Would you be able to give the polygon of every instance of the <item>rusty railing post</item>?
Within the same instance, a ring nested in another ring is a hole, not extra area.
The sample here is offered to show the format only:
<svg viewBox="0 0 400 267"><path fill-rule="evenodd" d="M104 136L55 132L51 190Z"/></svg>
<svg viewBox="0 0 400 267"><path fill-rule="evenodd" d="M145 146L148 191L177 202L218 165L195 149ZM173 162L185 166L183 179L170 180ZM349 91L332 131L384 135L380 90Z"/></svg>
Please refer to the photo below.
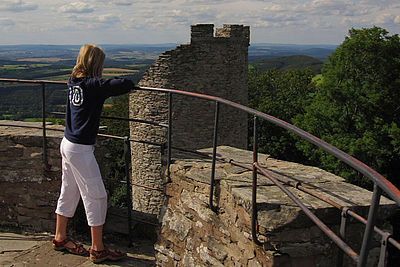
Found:
<svg viewBox="0 0 400 267"><path fill-rule="evenodd" d="M381 190L379 186L375 183L374 185L374 189L368 216L367 220L367 224L365 230L361 248L360 252L359 261L357 267L364 267L366 266L369 250L370 241L372 237L372 233L374 229L375 221L376 216L379 205L380 198L381 194Z"/></svg>
<svg viewBox="0 0 400 267"><path fill-rule="evenodd" d="M257 169L256 164L258 161L258 143L257 122L257 118L258 117L254 116L253 129L253 154L252 175L252 209L251 222L252 234L253 242L254 242L258 245L262 245L262 243L258 240L257 233L257 202L256 204L257 196L257 174L258 170Z"/></svg>
<svg viewBox="0 0 400 267"><path fill-rule="evenodd" d="M127 188L126 192L127 206L128 228L129 234L129 245L127 246L131 247L132 245L132 239L133 235L132 228L132 219L131 215L132 207L132 200L131 183L131 179L129 170L130 160L131 149L130 148L130 141L128 136L124 138L124 150L125 168L126 184Z"/></svg>
<svg viewBox="0 0 400 267"><path fill-rule="evenodd" d="M215 101L215 115L214 124L213 143L212 162L210 185L209 204L209 205L211 209L215 212L217 212L217 208L213 205L213 195L214 191L215 175L216 154L217 146L218 125L219 111L219 102Z"/></svg>
<svg viewBox="0 0 400 267"><path fill-rule="evenodd" d="M347 213L349 209L348 207L343 207L341 214L341 221L339 235L341 239L345 242L346 231L346 227L347 217L348 217ZM344 252L343 250L339 248L338 250L338 254L337 267L342 267L343 265L343 260Z"/></svg>
<svg viewBox="0 0 400 267"><path fill-rule="evenodd" d="M168 138L167 136L168 141L167 162L167 177L170 178L170 166L171 162L172 144L172 94L170 91L168 94Z"/></svg>
<svg viewBox="0 0 400 267"><path fill-rule="evenodd" d="M386 267L387 263L387 255L388 241L391 236L391 234L386 232L384 236L382 236L381 243L380 257L379 260L378 267Z"/></svg>
<svg viewBox="0 0 400 267"><path fill-rule="evenodd" d="M45 83L42 83L41 91L42 99L42 139L43 153L42 155L44 167L47 171L49 167L47 159L47 148L46 129L46 109L45 90Z"/></svg>

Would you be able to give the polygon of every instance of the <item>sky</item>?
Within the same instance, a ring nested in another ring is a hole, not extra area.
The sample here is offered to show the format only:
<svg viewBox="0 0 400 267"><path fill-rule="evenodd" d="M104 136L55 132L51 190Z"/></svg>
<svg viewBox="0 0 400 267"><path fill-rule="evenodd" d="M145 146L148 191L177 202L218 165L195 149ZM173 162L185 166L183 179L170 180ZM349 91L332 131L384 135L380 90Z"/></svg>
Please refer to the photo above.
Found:
<svg viewBox="0 0 400 267"><path fill-rule="evenodd" d="M220 28L224 24L240 24L250 26L250 35L251 43L315 44L340 44L348 33L349 28L363 28L378 26L386 29L391 34L400 34L400 0L277 0L273 1L253 0L244 1L206 0L68 0L0 0L0 45L19 44L81 44L85 43L102 44L129 44L186 43L190 41L190 24L210 23Z"/></svg>

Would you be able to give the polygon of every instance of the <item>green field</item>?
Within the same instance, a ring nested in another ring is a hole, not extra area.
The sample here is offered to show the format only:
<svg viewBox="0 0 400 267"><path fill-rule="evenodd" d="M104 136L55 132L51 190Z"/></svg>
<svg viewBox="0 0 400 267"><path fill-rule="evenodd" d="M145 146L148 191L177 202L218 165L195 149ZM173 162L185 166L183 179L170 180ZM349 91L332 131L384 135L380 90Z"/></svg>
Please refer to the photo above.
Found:
<svg viewBox="0 0 400 267"><path fill-rule="evenodd" d="M0 71L5 70L25 70L38 68L42 68L47 67L52 65L50 64L3 64L5 65L0 65Z"/></svg>

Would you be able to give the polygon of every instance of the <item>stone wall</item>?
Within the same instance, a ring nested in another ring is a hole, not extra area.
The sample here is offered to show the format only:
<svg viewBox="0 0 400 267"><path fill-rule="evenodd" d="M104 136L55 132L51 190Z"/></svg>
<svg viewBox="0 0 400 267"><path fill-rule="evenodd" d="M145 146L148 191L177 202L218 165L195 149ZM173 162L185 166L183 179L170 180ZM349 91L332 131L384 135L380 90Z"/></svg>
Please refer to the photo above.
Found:
<svg viewBox="0 0 400 267"><path fill-rule="evenodd" d="M285 194L265 177L259 176L257 195L259 240L265 244L261 246L253 244L251 234L251 172L246 169L226 163L216 163L216 185L214 203L219 209L217 213L212 212L208 207L209 184L211 164L209 160L197 159L190 155L185 155L186 159L177 159L171 167L171 181L166 187L167 200L161 217L162 225L157 244L157 261L159 266L260 266L299 267L324 266L328 267L336 265L338 249ZM350 207L361 215L366 217L372 193L356 186L345 183L343 179L318 168L277 160L259 153L259 161L262 166L266 167L276 175L302 182L303 186L310 188L342 205ZM290 191L303 201L321 220L337 233L340 221L340 212L335 208L298 190L289 187ZM224 146L218 148L217 152L220 157L237 162L248 164L252 158L251 152ZM359 252L364 227L352 220L347 226L347 238L355 251ZM386 229L391 227L385 222L395 209L393 202L383 197L381 204L378 224ZM376 266L379 254L379 244L375 239L367 266ZM355 265L345 256L345 266ZM211 152L210 148L202 152Z"/></svg>
<svg viewBox="0 0 400 267"><path fill-rule="evenodd" d="M224 25L223 28L217 29L214 38L214 25L210 24L191 25L191 43L182 45L170 51L165 51L145 73L139 85L146 87L155 87L176 89L221 97L247 106L247 98L249 27L240 25ZM190 97L178 95L173 95L173 109L172 146L190 149L212 147L215 103ZM159 147L134 143L132 149L133 182L159 188L162 188L161 174L163 172ZM220 109L218 143L243 148L247 147L247 114L221 104ZM130 99L130 117L167 123L168 106L167 95L151 92L138 91L131 94ZM149 191L137 190L133 189L134 209L151 213L158 214L162 200L162 195ZM143 124L131 123L131 135L134 139L161 142L166 142L167 129Z"/></svg>
<svg viewBox="0 0 400 267"><path fill-rule="evenodd" d="M56 125L49 125L47 132L47 142L48 168L46 169L43 163L42 156L42 130L38 129L29 129L16 126L28 126L41 127L41 123L32 123L8 121L0 120L0 225L9 226L30 228L40 231L55 231L55 210L60 189L61 181L61 157L59 151L59 146L63 136L63 132L55 129L60 130L64 128ZM100 139L96 148L95 152L103 177L107 177L109 170L107 155L104 144L108 140ZM4 125L15 125L14 127Z"/></svg>
<svg viewBox="0 0 400 267"><path fill-rule="evenodd" d="M337 256L337 248L304 214L290 199L266 178L259 176L257 194L258 218L258 239L265 244L259 246L254 244L251 235L251 172L244 168L227 163L216 163L216 185L214 195L214 205L219 208L217 213L212 212L208 206L209 185L211 162L188 154L175 154L174 162L171 166L171 179L165 189L166 199L160 218L161 225L156 246L158 266L297 266L331 266L335 264ZM2 226L28 227L40 231L55 231L55 209L61 181L59 146L63 133L55 130L56 126L48 126L48 170L44 168L42 160L42 131L38 129L29 129L5 125L10 123L39 126L41 124L0 121L0 222ZM303 186L316 190L320 194L354 210L361 215L366 217L372 193L353 185L345 183L343 179L317 168L278 160L259 153L259 163L278 176L301 182ZM340 212L327 204L295 189L288 189L300 199L323 221L336 233L340 220ZM251 152L226 146L219 146L216 155L227 160L245 164L249 164L252 157ZM347 229L347 238L355 252L359 251L364 227L350 219ZM390 230L387 220L397 206L391 201L382 197L377 225L386 231ZM107 140L100 139L96 148L97 159L102 169L103 177L107 177L107 151L103 149ZM367 266L376 266L379 253L378 235L374 239ZM351 262L346 258L345 266L353 266ZM121 224L112 226L123 228L125 221ZM209 153L212 149L204 149L200 151Z"/></svg>

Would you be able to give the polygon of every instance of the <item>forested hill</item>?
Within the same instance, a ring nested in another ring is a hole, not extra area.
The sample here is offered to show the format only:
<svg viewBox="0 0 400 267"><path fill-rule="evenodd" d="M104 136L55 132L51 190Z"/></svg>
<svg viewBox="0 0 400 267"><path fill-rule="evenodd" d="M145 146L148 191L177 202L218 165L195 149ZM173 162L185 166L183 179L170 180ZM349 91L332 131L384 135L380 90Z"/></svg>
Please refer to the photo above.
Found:
<svg viewBox="0 0 400 267"><path fill-rule="evenodd" d="M276 69L280 71L290 70L297 69L304 69L308 67L316 73L321 73L321 69L323 65L323 62L319 60L309 56L301 55L294 55L292 56L287 56L274 58L258 59L260 60L249 61L249 64L255 66L259 71L264 72L271 69Z"/></svg>

